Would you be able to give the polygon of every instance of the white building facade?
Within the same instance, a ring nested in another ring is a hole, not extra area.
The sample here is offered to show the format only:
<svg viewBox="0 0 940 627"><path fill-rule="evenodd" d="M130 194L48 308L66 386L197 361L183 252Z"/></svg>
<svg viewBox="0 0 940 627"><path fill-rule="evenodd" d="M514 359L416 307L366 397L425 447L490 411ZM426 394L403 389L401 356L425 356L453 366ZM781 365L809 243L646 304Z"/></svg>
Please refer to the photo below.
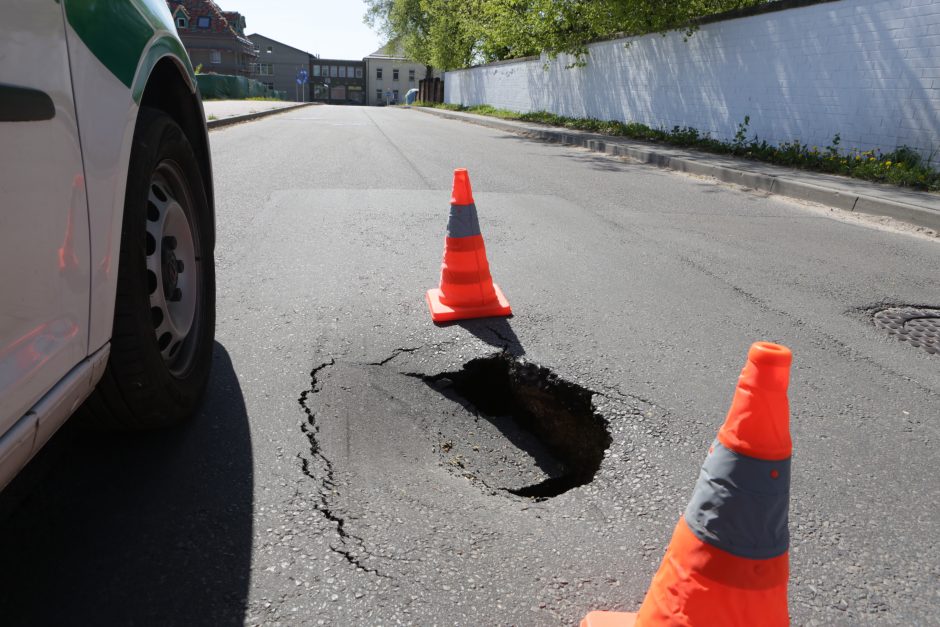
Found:
<svg viewBox="0 0 940 627"><path fill-rule="evenodd" d="M401 103L405 101L405 97L409 90L418 88L418 82L426 77L427 71L426 66L407 59L393 50L389 51L386 46L364 58L366 70L367 86L367 104L372 106Z"/></svg>

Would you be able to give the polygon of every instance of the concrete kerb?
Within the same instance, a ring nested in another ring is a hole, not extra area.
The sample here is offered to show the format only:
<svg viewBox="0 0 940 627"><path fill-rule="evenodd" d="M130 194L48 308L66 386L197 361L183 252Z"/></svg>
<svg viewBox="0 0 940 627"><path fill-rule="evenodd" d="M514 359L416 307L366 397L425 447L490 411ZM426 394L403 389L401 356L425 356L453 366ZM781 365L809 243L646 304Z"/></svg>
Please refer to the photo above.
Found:
<svg viewBox="0 0 940 627"><path fill-rule="evenodd" d="M701 176L705 176L769 193L817 203L845 210L890 217L940 233L940 211L908 203L851 192L804 181L791 176L751 171L710 162L707 152L695 157L677 156L649 147L626 143L585 133L535 127L498 119L460 114L434 108L412 107L416 110L440 117L479 125L549 142L582 147L596 152L623 157L645 164Z"/></svg>
<svg viewBox="0 0 940 627"><path fill-rule="evenodd" d="M273 109L242 115L212 120L207 120L207 128L211 130L213 129L250 121L276 114L292 111L317 104L318 103L301 103L294 106Z"/></svg>

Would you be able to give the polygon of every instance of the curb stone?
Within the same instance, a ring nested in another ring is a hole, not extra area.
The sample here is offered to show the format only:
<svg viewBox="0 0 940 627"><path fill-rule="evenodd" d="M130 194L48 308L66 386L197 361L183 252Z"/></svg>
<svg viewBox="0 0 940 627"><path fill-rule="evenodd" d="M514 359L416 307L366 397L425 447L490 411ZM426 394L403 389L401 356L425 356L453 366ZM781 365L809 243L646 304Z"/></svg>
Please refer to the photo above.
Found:
<svg viewBox="0 0 940 627"><path fill-rule="evenodd" d="M212 120L207 120L207 128L210 130L231 125L254 120L276 114L292 111L313 105L315 103L301 103L294 106L278 108L242 115Z"/></svg>
<svg viewBox="0 0 940 627"><path fill-rule="evenodd" d="M862 194L799 180L799 171L785 170L790 175L765 173L710 163L708 153L695 153L689 156L676 156L643 144L595 135L585 132L574 132L507 121L470 114L458 115L445 110L421 107L409 107L416 110L440 117L479 125L549 142L575 146L610 155L624 157L645 164L695 175L712 177L723 182L735 184L769 193L817 203L849 211L891 217L910 224L940 232L940 211L929 207Z"/></svg>

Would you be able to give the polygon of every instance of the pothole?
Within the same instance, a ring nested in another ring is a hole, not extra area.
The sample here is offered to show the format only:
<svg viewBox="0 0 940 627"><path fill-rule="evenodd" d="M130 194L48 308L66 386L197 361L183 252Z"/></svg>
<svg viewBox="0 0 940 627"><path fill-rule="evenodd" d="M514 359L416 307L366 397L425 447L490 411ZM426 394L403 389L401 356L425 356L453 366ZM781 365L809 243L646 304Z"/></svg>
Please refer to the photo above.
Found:
<svg viewBox="0 0 940 627"><path fill-rule="evenodd" d="M895 307L875 312L873 319L875 325L914 347L924 350L931 354L940 354L940 309L935 308L909 307Z"/></svg>
<svg viewBox="0 0 940 627"><path fill-rule="evenodd" d="M487 486L520 496L541 499L550 498L591 482L599 469L611 440L606 420L594 407L592 391L560 378L548 369L516 359L504 352L470 361L459 371L419 377L445 397L460 403L479 418L475 424L463 424L441 430L441 452L448 463L467 477L480 480Z"/></svg>

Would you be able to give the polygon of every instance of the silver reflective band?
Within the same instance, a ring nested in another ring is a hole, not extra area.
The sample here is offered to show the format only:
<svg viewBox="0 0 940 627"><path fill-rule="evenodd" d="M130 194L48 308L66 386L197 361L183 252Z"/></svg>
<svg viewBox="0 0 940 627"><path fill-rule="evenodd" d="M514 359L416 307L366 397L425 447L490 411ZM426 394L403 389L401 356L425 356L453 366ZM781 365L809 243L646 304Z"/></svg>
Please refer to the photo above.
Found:
<svg viewBox="0 0 940 627"><path fill-rule="evenodd" d="M475 204L468 205L451 205L450 214L447 231L447 237L452 238L460 238L481 235L477 212Z"/></svg>
<svg viewBox="0 0 940 627"><path fill-rule="evenodd" d="M789 459L781 461L764 461L736 453L715 440L712 451L705 460L691 499L685 513L685 519L692 532L702 541L736 556L753 559L768 559L784 554L789 547L788 517L791 464Z"/></svg>

